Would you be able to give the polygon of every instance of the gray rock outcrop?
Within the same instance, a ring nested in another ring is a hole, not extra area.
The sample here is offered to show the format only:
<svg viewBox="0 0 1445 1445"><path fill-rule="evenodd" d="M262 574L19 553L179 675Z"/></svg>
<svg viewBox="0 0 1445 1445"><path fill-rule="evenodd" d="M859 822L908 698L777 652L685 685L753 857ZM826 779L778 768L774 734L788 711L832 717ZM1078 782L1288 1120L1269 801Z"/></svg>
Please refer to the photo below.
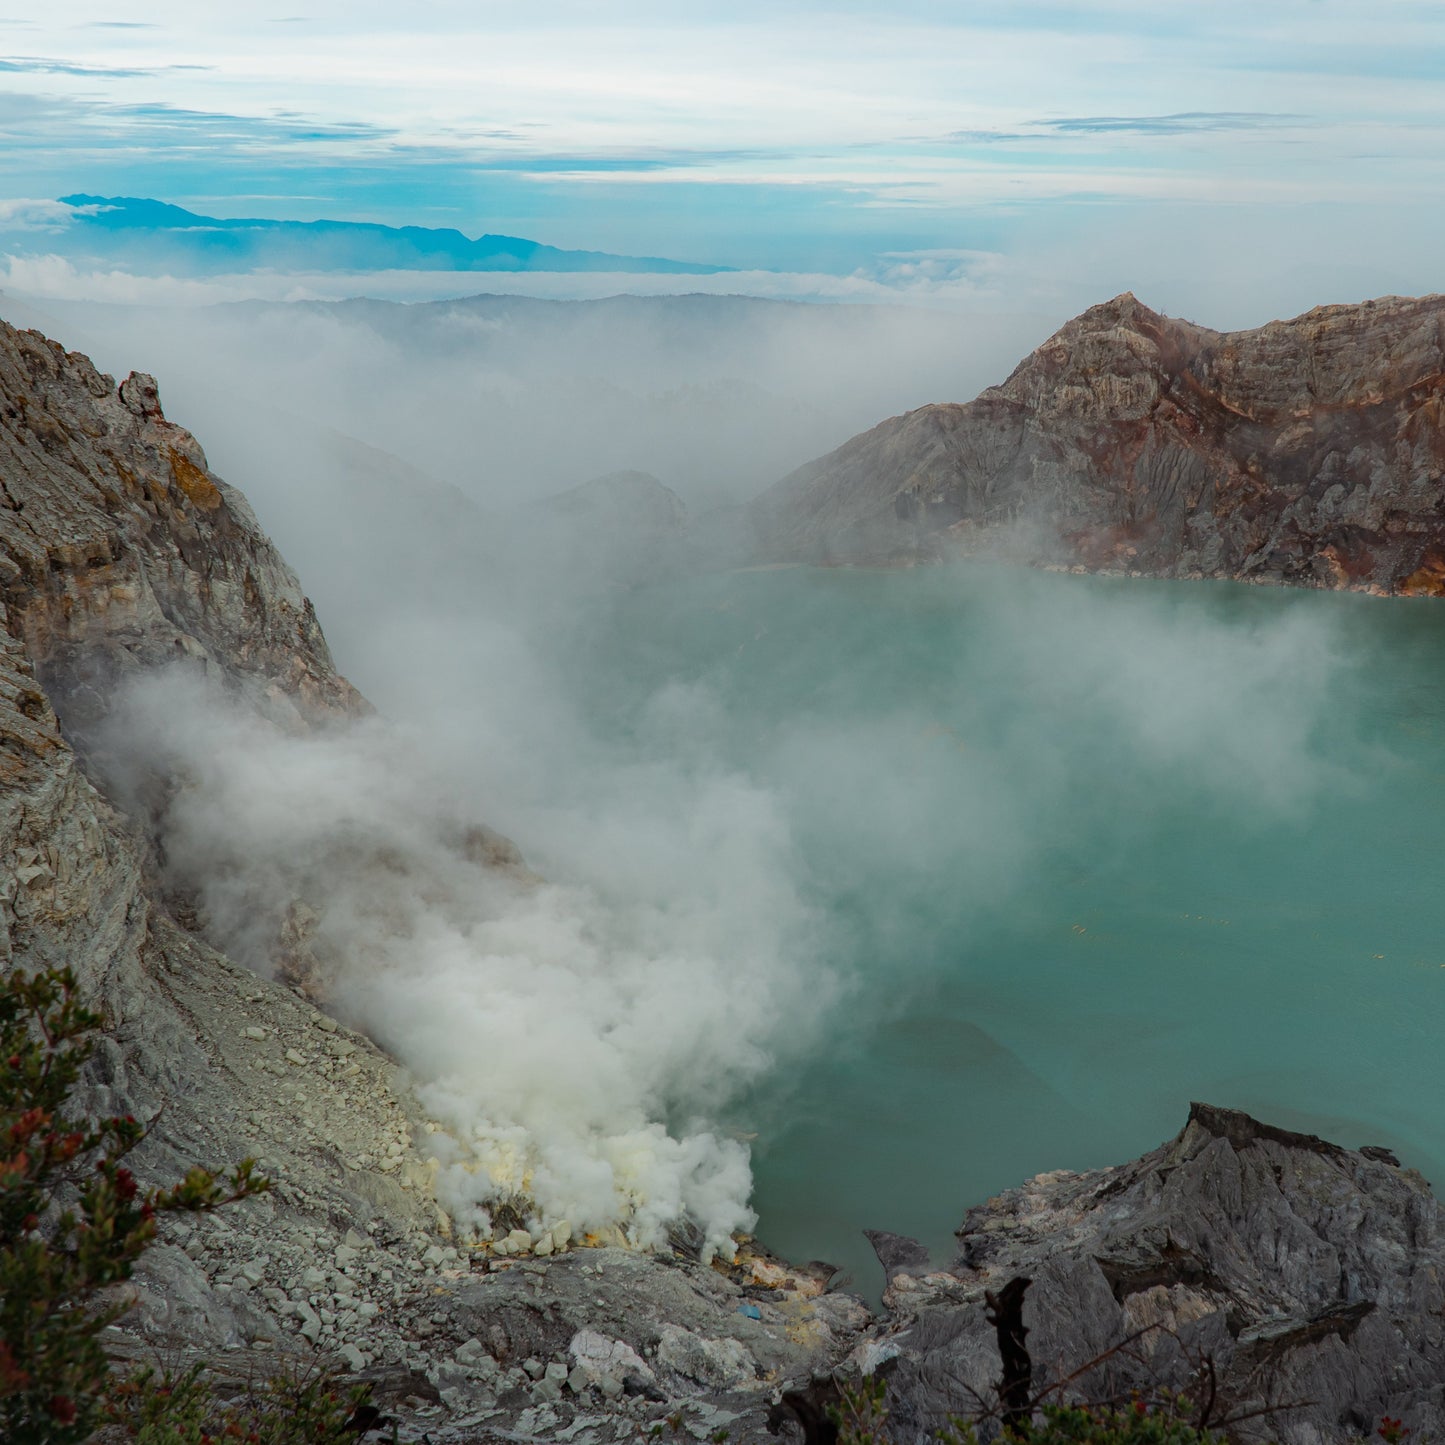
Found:
<svg viewBox="0 0 1445 1445"><path fill-rule="evenodd" d="M888 420L778 482L751 509L757 550L767 560L884 562L983 551L1046 565L1172 577L1214 577L1445 596L1445 298L1395 299L1326 307L1249 331L1221 333L1158 314L1127 293L1081 314L1026 358L1007 380L966 405L931 405Z"/></svg>
<svg viewBox="0 0 1445 1445"><path fill-rule="evenodd" d="M890 1279L884 1299L893 1316L855 1351L855 1364L884 1374L895 1441L919 1442L996 1395L1001 1359L984 1298L1018 1277L1031 1280L1023 1305L1035 1390L1068 1381L1051 1399L1101 1401L1207 1385L1214 1399L1212 1418L1238 1439L1316 1444L1368 1437L1384 1415L1401 1418L1417 1435L1435 1436L1445 1422L1445 1246L1440 1207L1425 1181L1383 1149L1347 1150L1319 1139L1270 1127L1238 1112L1196 1104L1181 1135L1131 1164L1090 1173L1046 1173L969 1211L957 1234L961 1253L947 1269L931 1270L894 1235L879 1241Z"/></svg>

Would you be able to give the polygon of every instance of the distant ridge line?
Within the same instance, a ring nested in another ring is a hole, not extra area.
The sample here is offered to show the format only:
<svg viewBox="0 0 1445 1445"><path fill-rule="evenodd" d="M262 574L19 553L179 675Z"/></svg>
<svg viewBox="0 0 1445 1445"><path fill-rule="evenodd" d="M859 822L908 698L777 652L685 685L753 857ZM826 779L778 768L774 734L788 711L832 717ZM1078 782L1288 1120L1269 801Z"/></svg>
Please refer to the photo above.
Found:
<svg viewBox="0 0 1445 1445"><path fill-rule="evenodd" d="M490 233L471 239L455 228L393 227L379 223L330 220L297 221L262 218L217 218L154 199L76 193L58 198L61 204L91 211L74 219L77 226L104 232L114 241L128 233L164 240L175 248L203 258L248 260L285 258L295 263L327 246L331 252L326 269L447 269L463 271L616 272L640 274L717 275L737 269L720 265L559 248L530 239Z"/></svg>

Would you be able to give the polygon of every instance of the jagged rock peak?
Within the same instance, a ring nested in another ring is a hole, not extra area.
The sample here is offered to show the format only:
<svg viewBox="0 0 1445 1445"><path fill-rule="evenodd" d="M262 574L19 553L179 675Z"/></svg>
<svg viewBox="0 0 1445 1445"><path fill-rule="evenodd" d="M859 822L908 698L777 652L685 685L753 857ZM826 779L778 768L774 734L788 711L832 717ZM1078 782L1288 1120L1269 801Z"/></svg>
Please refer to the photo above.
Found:
<svg viewBox="0 0 1445 1445"><path fill-rule="evenodd" d="M240 495L210 471L203 450L189 431L165 419L154 377L134 372L118 388L87 359L32 331L20 331L0 321L0 590L6 629L21 645L71 736L82 737L117 683L135 670L185 658L246 694L269 715L297 724L365 707L335 669L309 600Z"/></svg>
<svg viewBox="0 0 1445 1445"><path fill-rule="evenodd" d="M1006 380L969 403L931 406L888 420L783 480L752 507L758 552L774 560L893 561L985 550L1039 565L1181 577L1222 577L1390 592L1445 594L1445 297L1397 298L1326 307L1247 331L1224 333L1164 316L1126 292L1077 316L1026 357Z"/></svg>

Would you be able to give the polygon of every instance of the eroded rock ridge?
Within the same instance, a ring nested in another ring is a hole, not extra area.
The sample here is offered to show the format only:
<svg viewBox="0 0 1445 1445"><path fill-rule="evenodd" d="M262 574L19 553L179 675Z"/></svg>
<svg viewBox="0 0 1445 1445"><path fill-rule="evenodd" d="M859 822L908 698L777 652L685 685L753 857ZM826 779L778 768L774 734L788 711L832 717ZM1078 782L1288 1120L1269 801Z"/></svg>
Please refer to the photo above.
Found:
<svg viewBox="0 0 1445 1445"><path fill-rule="evenodd" d="M1412 594L1445 595L1445 297L1396 298L1327 307L1248 331L1222 333L1161 315L1126 293L1075 318L1025 359L1007 380L966 405L930 405L886 421L788 476L753 505L758 552L770 560L881 562L985 550L1033 563L1157 576L1229 578Z"/></svg>
<svg viewBox="0 0 1445 1445"><path fill-rule="evenodd" d="M1269 1126L1237 1111L1195 1103L1180 1135L1136 1161L1109 1170L1044 1174L969 1211L957 1233L959 1254L947 1268L932 1269L913 1242L886 1235L874 1242L889 1278L885 1299L892 1316L857 1350L856 1363L884 1374L898 1445L936 1436L949 1420L995 1398L1001 1362L985 1299L1016 1279L1029 1279L1023 1311L1036 1391L1066 1381L1052 1399L1103 1402L1200 1385L1204 1370L1215 1422L1239 1440L1310 1442L1357 1440L1372 1434L1383 1415L1402 1418L1415 1433L1434 1435L1445 1421L1445 1246L1439 1205L1426 1182L1383 1148L1347 1150L1321 1139Z"/></svg>

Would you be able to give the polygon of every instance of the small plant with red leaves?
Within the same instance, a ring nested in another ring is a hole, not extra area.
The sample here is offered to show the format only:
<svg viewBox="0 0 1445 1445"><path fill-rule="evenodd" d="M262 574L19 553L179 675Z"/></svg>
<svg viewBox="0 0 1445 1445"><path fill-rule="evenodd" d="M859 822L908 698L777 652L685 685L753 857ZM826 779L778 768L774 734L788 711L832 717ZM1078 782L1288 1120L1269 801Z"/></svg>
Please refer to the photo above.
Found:
<svg viewBox="0 0 1445 1445"><path fill-rule="evenodd" d="M9 1445L71 1445L93 1434L111 1377L99 1335L126 1310L123 1303L94 1308L96 1292L126 1279L155 1235L157 1214L174 1210L207 1211L269 1188L247 1159L224 1180L199 1167L170 1189L143 1190L123 1161L144 1137L144 1128L130 1116L82 1122L68 1116L65 1108L91 1050L90 1035L103 1024L100 1016L79 1003L69 969L28 974L16 969L0 979L0 1437Z"/></svg>

